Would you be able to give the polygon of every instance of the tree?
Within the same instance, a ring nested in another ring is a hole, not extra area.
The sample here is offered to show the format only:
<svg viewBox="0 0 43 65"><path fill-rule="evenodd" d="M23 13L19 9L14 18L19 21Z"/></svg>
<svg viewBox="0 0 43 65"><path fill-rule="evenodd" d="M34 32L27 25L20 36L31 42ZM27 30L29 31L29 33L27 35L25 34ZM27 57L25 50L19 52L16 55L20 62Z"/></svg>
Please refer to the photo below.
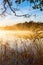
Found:
<svg viewBox="0 0 43 65"><path fill-rule="evenodd" d="M12 5L16 3L16 5L20 6L18 5L25 1L30 2L30 4L33 3L35 5L31 7L34 9L41 9L39 10L43 11L43 0L3 0L3 5L4 11L2 11L2 13L0 15L4 14L6 11L8 7L6 7L6 3L7 3L10 9L14 14L15 16L19 17L23 16L28 17L32 16L28 14L18 15L17 16L16 11L20 10L17 8L15 8L15 5L13 9ZM14 2L14 3L11 2L15 1ZM37 3L38 3L38 4L37 5ZM2 8L2 10L3 10L3 9Z"/></svg>

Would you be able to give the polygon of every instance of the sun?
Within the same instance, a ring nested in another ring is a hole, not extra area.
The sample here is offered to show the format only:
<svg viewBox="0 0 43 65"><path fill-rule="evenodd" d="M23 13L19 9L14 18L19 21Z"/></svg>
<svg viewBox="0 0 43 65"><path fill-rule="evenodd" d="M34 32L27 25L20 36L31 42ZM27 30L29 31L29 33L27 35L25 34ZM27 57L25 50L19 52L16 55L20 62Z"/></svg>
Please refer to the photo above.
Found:
<svg viewBox="0 0 43 65"><path fill-rule="evenodd" d="M5 36L6 34L4 30L0 30L0 39L5 39Z"/></svg>

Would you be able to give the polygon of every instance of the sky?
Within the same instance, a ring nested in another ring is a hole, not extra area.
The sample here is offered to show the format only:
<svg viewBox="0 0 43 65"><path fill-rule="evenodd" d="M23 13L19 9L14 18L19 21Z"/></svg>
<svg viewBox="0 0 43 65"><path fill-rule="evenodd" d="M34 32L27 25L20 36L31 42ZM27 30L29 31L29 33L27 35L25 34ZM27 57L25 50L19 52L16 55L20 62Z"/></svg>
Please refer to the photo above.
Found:
<svg viewBox="0 0 43 65"><path fill-rule="evenodd" d="M32 20L32 21L39 22L43 22L43 11L38 10L40 9L33 10L32 7L31 5L30 7L30 3L25 1L26 2L21 3L19 6L15 4L11 7L15 7L14 6L19 9L21 10L15 12L19 15L26 14L28 14L32 16L28 18L22 17L18 17L14 16L14 15L11 11L11 15L8 15L8 14L5 16L0 16L0 26L13 25L18 23L22 23L26 21L28 22ZM7 11L10 12L8 7ZM34 16L35 14L36 16L37 17ZM0 7L1 9L1 5ZM0 12L1 14L1 10ZM13 3L14 3L14 2L13 1ZM6 3L6 5L7 5L7 4ZM32 3L32 5L33 5L33 4Z"/></svg>

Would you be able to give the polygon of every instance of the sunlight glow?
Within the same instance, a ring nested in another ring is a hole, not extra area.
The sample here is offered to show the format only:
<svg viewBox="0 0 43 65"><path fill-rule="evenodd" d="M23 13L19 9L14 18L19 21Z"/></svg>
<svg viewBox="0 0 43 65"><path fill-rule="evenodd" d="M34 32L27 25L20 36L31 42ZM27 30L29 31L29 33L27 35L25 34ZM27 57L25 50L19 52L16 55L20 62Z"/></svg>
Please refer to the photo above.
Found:
<svg viewBox="0 0 43 65"><path fill-rule="evenodd" d="M31 31L18 31L20 30L16 31L9 31L5 30L7 31L3 30L0 30L0 38L2 38L4 40L14 39L16 37L20 37L25 36L23 37L28 36L29 36L33 34L33 32Z"/></svg>

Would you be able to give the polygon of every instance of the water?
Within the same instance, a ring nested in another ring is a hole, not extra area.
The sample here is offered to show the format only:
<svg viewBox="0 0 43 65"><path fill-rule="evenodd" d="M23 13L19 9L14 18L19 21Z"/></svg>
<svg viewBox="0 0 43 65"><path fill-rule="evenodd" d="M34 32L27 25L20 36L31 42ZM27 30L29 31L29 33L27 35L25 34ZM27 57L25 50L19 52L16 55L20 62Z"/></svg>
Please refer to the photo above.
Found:
<svg viewBox="0 0 43 65"><path fill-rule="evenodd" d="M18 31L10 30L12 31L6 30L0 30L0 39L6 39L4 40L9 39L13 39L15 37L21 37L19 36L23 37L21 36L27 36L34 33L30 32L31 31Z"/></svg>

